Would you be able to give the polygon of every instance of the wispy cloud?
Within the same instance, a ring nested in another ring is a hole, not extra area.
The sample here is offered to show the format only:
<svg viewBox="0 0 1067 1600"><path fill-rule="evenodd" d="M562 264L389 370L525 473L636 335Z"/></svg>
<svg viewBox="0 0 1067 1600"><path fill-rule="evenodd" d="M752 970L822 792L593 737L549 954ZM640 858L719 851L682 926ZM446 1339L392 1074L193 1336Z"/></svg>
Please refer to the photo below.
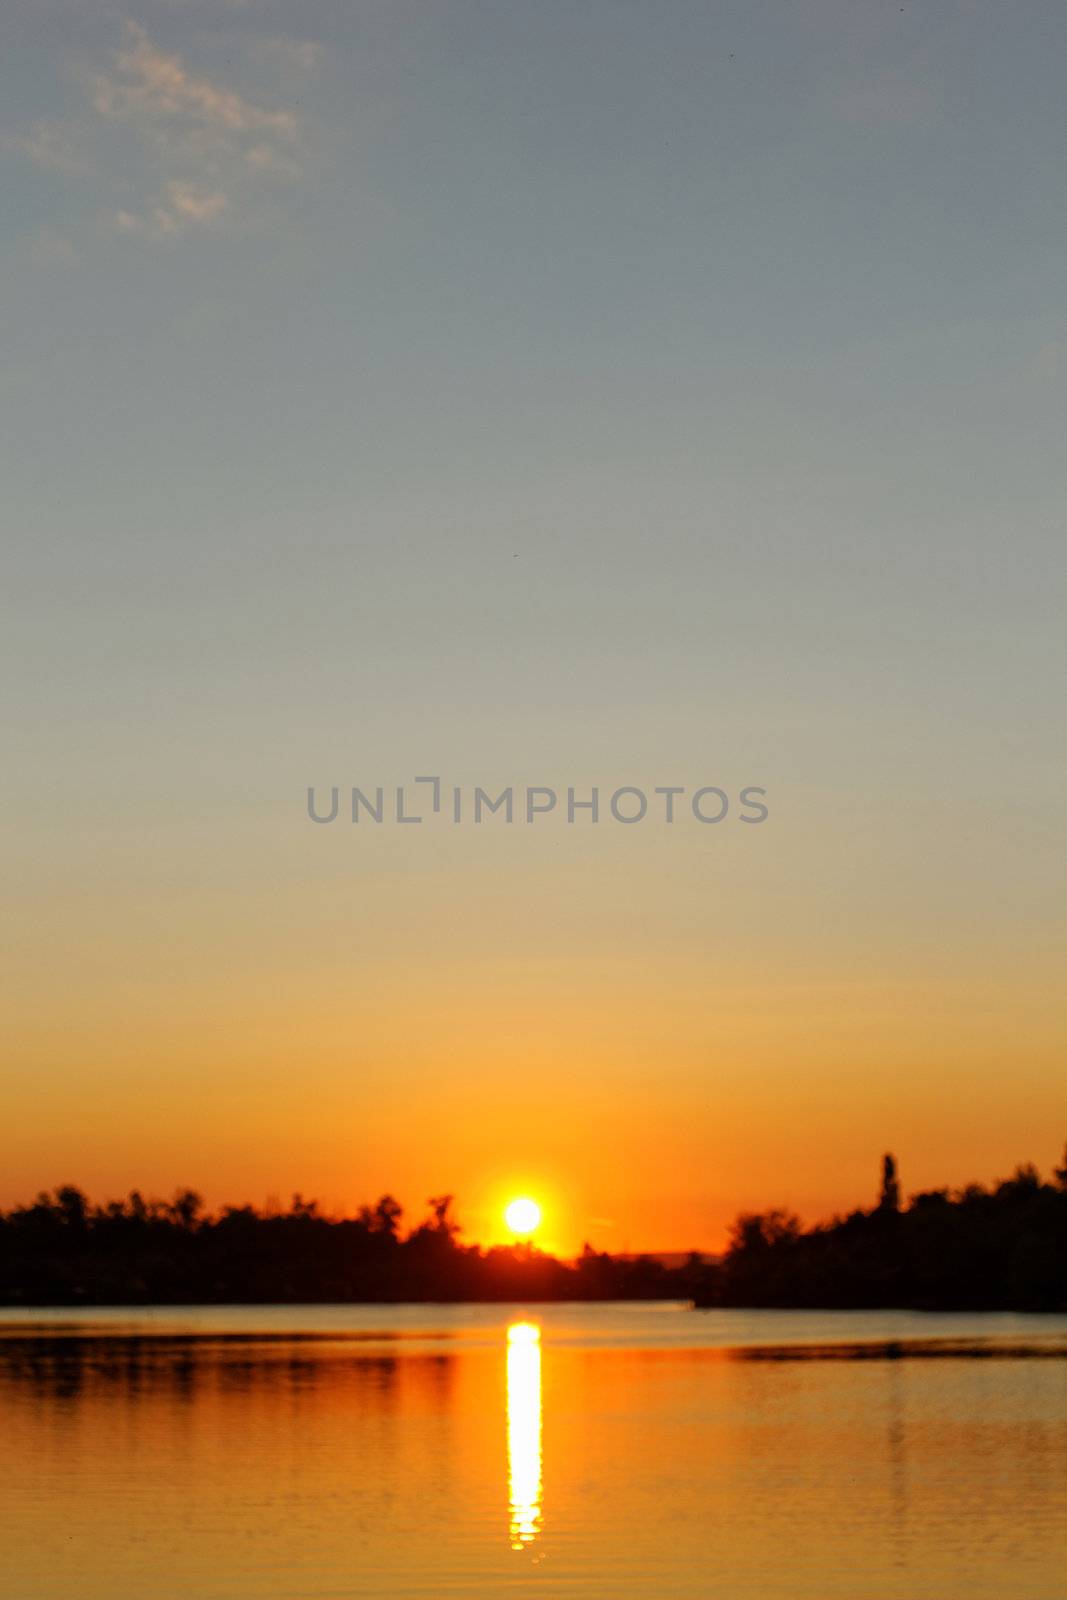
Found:
<svg viewBox="0 0 1067 1600"><path fill-rule="evenodd" d="M293 112L260 108L233 89L190 72L179 55L157 49L139 23L127 21L125 42L116 54L111 70L97 76L92 105L101 116L154 126L165 122L181 128L203 127L231 136L250 134L275 136L291 141L297 136L297 121Z"/></svg>
<svg viewBox="0 0 1067 1600"><path fill-rule="evenodd" d="M173 240L190 231L212 228L240 214L253 202L259 185L297 179L302 170L303 130L296 111L261 92L250 94L217 74L193 68L181 53L161 48L138 21L127 20L121 38L104 61L86 66L79 75L87 101L82 117L39 122L7 142L39 166L67 176L95 181L106 216L121 234L159 241ZM275 80L315 69L317 47L294 40L259 40L249 53L256 59L273 62Z"/></svg>
<svg viewBox="0 0 1067 1600"><path fill-rule="evenodd" d="M65 122L39 118L27 132L4 139L4 147L19 151L40 167L71 177L87 177L93 170L93 164L75 128Z"/></svg>
<svg viewBox="0 0 1067 1600"><path fill-rule="evenodd" d="M115 223L122 231L160 239L171 238L182 232L188 225L207 225L217 220L227 208L229 197L222 191L206 189L188 182L175 180L165 185L161 198L137 213L121 208L115 213Z"/></svg>

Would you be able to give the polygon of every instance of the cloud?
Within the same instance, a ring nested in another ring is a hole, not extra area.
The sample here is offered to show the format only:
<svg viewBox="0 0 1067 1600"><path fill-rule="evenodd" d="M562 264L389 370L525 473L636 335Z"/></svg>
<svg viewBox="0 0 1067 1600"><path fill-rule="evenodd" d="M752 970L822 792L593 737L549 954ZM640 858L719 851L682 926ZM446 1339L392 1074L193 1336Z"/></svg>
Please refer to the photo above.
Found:
<svg viewBox="0 0 1067 1600"><path fill-rule="evenodd" d="M268 144L258 144L249 147L244 154L246 165L255 171L285 177L298 177L301 171L299 164L290 159Z"/></svg>
<svg viewBox="0 0 1067 1600"><path fill-rule="evenodd" d="M88 176L93 170L93 164L86 151L83 140L79 139L76 130L64 122L41 119L34 123L28 132L4 140L4 147L19 151L41 168L72 177Z"/></svg>
<svg viewBox="0 0 1067 1600"><path fill-rule="evenodd" d="M166 184L162 197L142 211L134 212L121 208L115 212L115 224L121 231L159 239L173 238L190 225L206 226L217 220L227 208L228 198L225 193L202 188L189 182L176 180Z"/></svg>
<svg viewBox="0 0 1067 1600"><path fill-rule="evenodd" d="M233 135L250 134L277 136L291 142L297 137L297 120L293 112L260 108L234 90L188 71L179 55L164 52L152 44L143 26L130 20L125 24L126 42L117 52L111 71L97 76L93 98L94 109L103 117L151 123L160 120L187 126L200 126Z"/></svg>
<svg viewBox="0 0 1067 1600"><path fill-rule="evenodd" d="M111 225L122 234L162 242L222 225L254 209L261 187L295 180L302 172L303 130L297 113L274 96L239 88L219 75L193 68L181 53L159 47L141 23L127 19L119 41L103 61L85 66L77 76L86 98L83 113L66 120L38 121L27 132L5 141L43 169L93 182ZM276 85L298 69L306 74L316 64L317 47L294 40L268 39L253 43L248 57L270 66Z"/></svg>

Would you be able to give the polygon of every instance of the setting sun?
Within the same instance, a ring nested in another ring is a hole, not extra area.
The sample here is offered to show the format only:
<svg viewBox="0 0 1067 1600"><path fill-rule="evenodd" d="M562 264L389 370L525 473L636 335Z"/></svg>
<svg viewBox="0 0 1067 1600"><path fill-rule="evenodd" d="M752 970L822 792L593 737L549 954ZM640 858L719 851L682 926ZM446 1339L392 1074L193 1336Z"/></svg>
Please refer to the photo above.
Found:
<svg viewBox="0 0 1067 1600"><path fill-rule="evenodd" d="M536 1231L541 1222L541 1208L533 1199L521 1197L511 1201L506 1208L504 1215L508 1228L516 1235L529 1235Z"/></svg>

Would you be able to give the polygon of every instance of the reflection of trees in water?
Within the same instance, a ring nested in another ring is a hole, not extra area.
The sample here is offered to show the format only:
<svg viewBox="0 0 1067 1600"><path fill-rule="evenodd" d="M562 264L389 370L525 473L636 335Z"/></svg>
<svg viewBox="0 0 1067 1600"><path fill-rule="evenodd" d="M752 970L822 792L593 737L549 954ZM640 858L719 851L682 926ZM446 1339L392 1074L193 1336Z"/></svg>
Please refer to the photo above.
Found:
<svg viewBox="0 0 1067 1600"><path fill-rule="evenodd" d="M715 1357L740 1362L869 1362L930 1361L1067 1360L1067 1341L1017 1341L980 1338L901 1339L886 1341L829 1342L742 1346L713 1351Z"/></svg>
<svg viewBox="0 0 1067 1600"><path fill-rule="evenodd" d="M908 1474L908 1425L906 1409L905 1375L898 1363L887 1365L886 1378L886 1445L890 1511L890 1524L898 1564L905 1565L908 1543L909 1481Z"/></svg>
<svg viewBox="0 0 1067 1600"><path fill-rule="evenodd" d="M343 1384L358 1390L369 1405L393 1407L401 1383L422 1394L429 1409L448 1410L455 1381L457 1357L450 1353L353 1351L342 1338L298 1335L220 1335L64 1334L0 1335L0 1386L18 1386L58 1400L74 1400L86 1392L161 1393L189 1402L208 1386L225 1393L282 1389L295 1394L316 1391L326 1384ZM707 1350L708 1359L744 1363L959 1361L1067 1360L1067 1343L1060 1341L906 1339L902 1340L764 1345ZM375 1334L376 1345L389 1336Z"/></svg>
<svg viewBox="0 0 1067 1600"><path fill-rule="evenodd" d="M456 1357L447 1353L395 1355L381 1351L353 1353L325 1340L256 1339L194 1336L86 1335L0 1336L0 1388L31 1390L40 1398L64 1402L111 1395L129 1398L160 1396L189 1403L208 1390L223 1394L282 1392L295 1396L309 1395L329 1385L355 1391L363 1406L394 1409L402 1383L425 1390L434 1408L447 1407L453 1386Z"/></svg>

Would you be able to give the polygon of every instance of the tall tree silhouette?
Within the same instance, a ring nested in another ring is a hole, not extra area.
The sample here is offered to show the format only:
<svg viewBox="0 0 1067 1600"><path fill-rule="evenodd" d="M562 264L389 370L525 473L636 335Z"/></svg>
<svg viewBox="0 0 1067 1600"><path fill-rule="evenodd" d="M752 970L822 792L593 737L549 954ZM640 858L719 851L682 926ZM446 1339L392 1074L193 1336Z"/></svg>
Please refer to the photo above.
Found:
<svg viewBox="0 0 1067 1600"><path fill-rule="evenodd" d="M900 1191L896 1160L893 1154L887 1152L883 1157L882 1168L882 1178L879 1202L879 1209L885 1212L898 1212L900 1208Z"/></svg>

